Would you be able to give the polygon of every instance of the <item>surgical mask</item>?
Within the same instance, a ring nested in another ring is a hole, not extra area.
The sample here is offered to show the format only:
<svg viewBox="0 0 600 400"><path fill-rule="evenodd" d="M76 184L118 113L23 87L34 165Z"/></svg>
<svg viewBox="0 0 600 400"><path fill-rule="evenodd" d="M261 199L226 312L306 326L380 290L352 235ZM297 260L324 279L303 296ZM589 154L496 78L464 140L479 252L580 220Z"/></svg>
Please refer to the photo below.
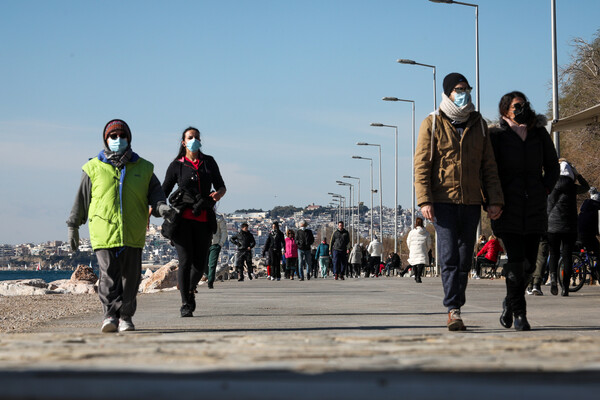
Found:
<svg viewBox="0 0 600 400"><path fill-rule="evenodd" d="M197 152L201 147L201 141L195 138L186 142L186 148L192 152Z"/></svg>
<svg viewBox="0 0 600 400"><path fill-rule="evenodd" d="M470 94L466 93L467 92L463 92L461 93L455 93L454 98L454 104L458 107L462 107L468 104L470 100Z"/></svg>
<svg viewBox="0 0 600 400"><path fill-rule="evenodd" d="M108 147L112 152L119 153L123 153L127 147L128 143L127 139L118 137L115 139L111 139L110 137L107 141Z"/></svg>

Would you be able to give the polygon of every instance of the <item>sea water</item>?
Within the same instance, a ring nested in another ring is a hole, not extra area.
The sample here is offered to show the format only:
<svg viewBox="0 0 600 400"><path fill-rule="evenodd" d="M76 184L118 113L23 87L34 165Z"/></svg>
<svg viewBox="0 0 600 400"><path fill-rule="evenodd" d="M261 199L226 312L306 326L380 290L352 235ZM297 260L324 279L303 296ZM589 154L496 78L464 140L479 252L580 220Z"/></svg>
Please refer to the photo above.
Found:
<svg viewBox="0 0 600 400"><path fill-rule="evenodd" d="M45 270L47 271L42 270L38 271L34 270L0 270L0 281L8 280L29 279L42 279L46 282L51 282L57 280L66 279L70 279L73 271L64 270L53 271Z"/></svg>

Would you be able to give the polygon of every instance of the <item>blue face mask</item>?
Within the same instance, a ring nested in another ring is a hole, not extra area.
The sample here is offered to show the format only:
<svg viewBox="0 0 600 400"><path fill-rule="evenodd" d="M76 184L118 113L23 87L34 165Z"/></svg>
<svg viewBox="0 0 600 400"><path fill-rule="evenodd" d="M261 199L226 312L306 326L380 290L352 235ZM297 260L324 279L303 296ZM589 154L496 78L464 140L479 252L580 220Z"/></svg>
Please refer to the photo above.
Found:
<svg viewBox="0 0 600 400"><path fill-rule="evenodd" d="M455 93L455 95L454 104L458 107L462 107L466 105L470 102L470 94L466 93L467 92L463 92L461 93Z"/></svg>
<svg viewBox="0 0 600 400"><path fill-rule="evenodd" d="M201 147L201 141L195 138L190 140L186 143L186 148L192 152L197 152Z"/></svg>
<svg viewBox="0 0 600 400"><path fill-rule="evenodd" d="M118 137L119 138L113 139L109 138L107 142L108 146L110 150L116 153L123 153L127 147L128 143L127 139Z"/></svg>

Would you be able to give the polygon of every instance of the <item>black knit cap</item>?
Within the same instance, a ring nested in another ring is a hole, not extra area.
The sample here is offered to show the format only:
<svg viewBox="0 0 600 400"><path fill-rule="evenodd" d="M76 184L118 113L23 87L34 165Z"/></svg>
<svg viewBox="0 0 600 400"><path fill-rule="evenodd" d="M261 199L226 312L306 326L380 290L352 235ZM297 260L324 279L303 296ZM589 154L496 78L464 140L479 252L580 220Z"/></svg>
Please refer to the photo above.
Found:
<svg viewBox="0 0 600 400"><path fill-rule="evenodd" d="M452 92L458 83L463 82L468 83L466 84L470 86L467 80L462 74L454 72L449 74L444 78L443 83L443 89L445 94L449 97Z"/></svg>

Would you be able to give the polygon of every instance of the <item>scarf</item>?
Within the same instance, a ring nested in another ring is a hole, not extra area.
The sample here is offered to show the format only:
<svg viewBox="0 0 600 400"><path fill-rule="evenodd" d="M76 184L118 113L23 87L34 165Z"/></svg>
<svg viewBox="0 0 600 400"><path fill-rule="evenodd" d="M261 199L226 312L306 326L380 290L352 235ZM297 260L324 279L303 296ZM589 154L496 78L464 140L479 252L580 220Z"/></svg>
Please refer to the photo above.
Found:
<svg viewBox="0 0 600 400"><path fill-rule="evenodd" d="M442 95L442 101L440 104L440 110L454 122L459 123L463 123L467 121L471 112L476 110L474 106L471 101L466 105L462 107L456 106L452 100L444 93Z"/></svg>
<svg viewBox="0 0 600 400"><path fill-rule="evenodd" d="M131 147L128 147L123 154L119 154L110 150L105 148L104 152L106 157L110 162L114 166L119 169L122 169L125 165L131 159L132 153Z"/></svg>
<svg viewBox="0 0 600 400"><path fill-rule="evenodd" d="M527 134L527 125L525 124L518 124L513 121L510 119L504 116L502 116L503 120L507 122L510 128L524 141L526 140Z"/></svg>

